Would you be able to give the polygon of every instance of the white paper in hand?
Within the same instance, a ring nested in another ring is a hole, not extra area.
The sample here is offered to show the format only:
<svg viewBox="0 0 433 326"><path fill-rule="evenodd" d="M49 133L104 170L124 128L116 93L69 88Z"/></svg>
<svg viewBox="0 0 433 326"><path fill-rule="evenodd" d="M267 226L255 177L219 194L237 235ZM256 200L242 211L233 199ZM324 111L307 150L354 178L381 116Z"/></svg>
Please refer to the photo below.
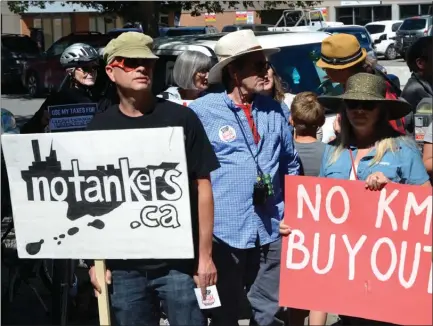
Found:
<svg viewBox="0 0 433 326"><path fill-rule="evenodd" d="M195 293L200 309L210 309L220 307L221 305L220 299L215 285L211 286L206 288L206 297L204 301L203 298L202 293L200 288L195 288Z"/></svg>

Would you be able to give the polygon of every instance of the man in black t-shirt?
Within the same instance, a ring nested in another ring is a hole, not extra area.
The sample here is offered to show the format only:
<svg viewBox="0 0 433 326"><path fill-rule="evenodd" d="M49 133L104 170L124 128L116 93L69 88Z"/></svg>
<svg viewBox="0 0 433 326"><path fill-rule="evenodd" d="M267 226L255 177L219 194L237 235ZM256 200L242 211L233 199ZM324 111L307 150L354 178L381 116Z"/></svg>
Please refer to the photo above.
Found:
<svg viewBox="0 0 433 326"><path fill-rule="evenodd" d="M102 130L171 127L180 126L184 128L186 153L189 179L191 213L193 229L195 254L196 260L106 260L108 270L106 277L110 285L112 276L113 291L110 297L117 323L121 325L159 325L159 318L154 309L155 298L159 299L171 325L208 325L199 307L194 292L195 284L201 288L203 293L207 286L216 284L216 270L212 260L213 206L213 196L209 174L218 168L219 164L200 121L193 111L180 105L155 97L151 90L154 64L158 58L151 51L153 39L141 33L127 32L110 42L105 49L104 58L107 62L106 71L108 77L116 84L121 104L112 106L103 113L97 114L88 126L88 130ZM94 289L100 291L92 266L89 272ZM152 139L137 139L137 147Z"/></svg>

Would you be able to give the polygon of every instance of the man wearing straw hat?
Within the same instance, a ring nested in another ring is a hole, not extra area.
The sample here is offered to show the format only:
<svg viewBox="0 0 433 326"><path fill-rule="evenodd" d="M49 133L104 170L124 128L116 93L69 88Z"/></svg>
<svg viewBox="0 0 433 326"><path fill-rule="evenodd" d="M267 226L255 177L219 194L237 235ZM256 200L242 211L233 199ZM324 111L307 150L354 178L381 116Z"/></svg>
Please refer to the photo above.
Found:
<svg viewBox="0 0 433 326"><path fill-rule="evenodd" d="M210 84L222 83L226 90L220 93L209 94L189 104L201 120L220 163L220 168L211 174L215 206L213 258L218 271L217 287L222 306L212 311L212 324L218 326L227 326L238 325L238 321L242 291L247 287L249 301L252 308L252 323L264 326L283 324L275 316L279 309L278 301L281 242L278 226L284 212L283 191L283 175L298 175L300 166L286 115L282 110L280 104L271 97L259 95L263 91L269 64L266 58L280 50L275 48L265 49L261 46L251 30L242 30L225 35L216 43L215 52L219 61L210 71L208 79Z"/></svg>

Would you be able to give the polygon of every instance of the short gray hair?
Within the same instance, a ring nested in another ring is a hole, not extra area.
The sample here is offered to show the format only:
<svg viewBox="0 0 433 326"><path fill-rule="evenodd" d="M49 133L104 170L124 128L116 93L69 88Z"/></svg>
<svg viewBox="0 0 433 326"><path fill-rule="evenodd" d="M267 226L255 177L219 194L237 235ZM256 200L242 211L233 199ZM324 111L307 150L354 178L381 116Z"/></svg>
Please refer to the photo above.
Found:
<svg viewBox="0 0 433 326"><path fill-rule="evenodd" d="M173 70L173 79L177 86L183 89L191 90L195 90L197 88L194 84L194 77L196 73L204 70L209 71L212 65L212 62L210 57L198 51L185 51L178 56L174 65Z"/></svg>

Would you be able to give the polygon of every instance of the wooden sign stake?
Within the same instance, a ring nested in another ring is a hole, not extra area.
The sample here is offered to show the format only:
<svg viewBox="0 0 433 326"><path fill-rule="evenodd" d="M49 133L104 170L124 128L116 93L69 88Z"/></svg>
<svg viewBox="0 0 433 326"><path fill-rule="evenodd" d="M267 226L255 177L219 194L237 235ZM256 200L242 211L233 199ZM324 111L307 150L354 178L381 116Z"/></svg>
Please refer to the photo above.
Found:
<svg viewBox="0 0 433 326"><path fill-rule="evenodd" d="M105 275L106 273L106 269L105 260L95 260L95 269L96 277L101 288L101 292L98 296L98 300L99 320L101 326L111 326L110 309L109 300L108 287L106 281Z"/></svg>

